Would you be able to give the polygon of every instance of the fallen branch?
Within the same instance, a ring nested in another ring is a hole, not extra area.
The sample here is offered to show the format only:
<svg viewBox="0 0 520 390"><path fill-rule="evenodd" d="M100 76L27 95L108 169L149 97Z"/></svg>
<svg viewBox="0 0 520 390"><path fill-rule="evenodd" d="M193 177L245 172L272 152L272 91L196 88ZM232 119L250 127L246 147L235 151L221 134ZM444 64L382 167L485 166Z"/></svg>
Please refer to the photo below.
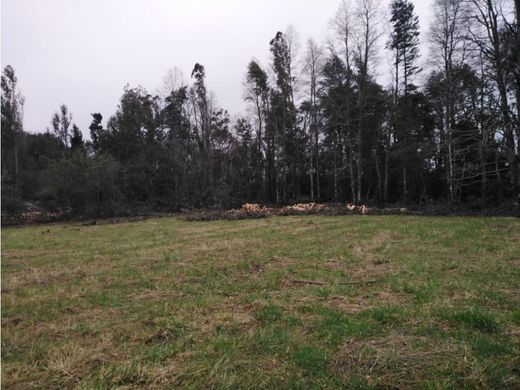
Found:
<svg viewBox="0 0 520 390"><path fill-rule="evenodd" d="M329 283L321 281L313 280L292 279L292 283L296 283L313 285L317 285L338 284L344 285L365 284L369 284L378 282L381 279L374 279L362 281L341 282L333 283Z"/></svg>
<svg viewBox="0 0 520 390"><path fill-rule="evenodd" d="M294 283L308 284L315 285L323 285L327 284L325 282L309 280L303 280L295 279L291 281Z"/></svg>

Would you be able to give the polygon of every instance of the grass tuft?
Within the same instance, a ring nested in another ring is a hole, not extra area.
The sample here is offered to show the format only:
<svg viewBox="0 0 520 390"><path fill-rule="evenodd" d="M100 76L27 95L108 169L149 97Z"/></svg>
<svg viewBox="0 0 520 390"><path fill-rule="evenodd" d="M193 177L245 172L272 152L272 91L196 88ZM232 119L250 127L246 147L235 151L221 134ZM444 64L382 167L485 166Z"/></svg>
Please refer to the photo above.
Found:
<svg viewBox="0 0 520 390"><path fill-rule="evenodd" d="M499 324L494 314L475 307L468 310L454 310L448 313L445 317L451 321L455 323L460 323L483 332L491 333L495 333L499 332L500 328Z"/></svg>
<svg viewBox="0 0 520 390"><path fill-rule="evenodd" d="M283 312L281 308L277 306L273 305L268 305L262 307L255 312L255 318L259 321L263 323L270 323L275 322L281 319Z"/></svg>
<svg viewBox="0 0 520 390"><path fill-rule="evenodd" d="M315 374L325 374L327 359L326 354L322 351L312 346L305 346L300 348L295 352L294 357L294 361L296 365L304 370L308 373Z"/></svg>

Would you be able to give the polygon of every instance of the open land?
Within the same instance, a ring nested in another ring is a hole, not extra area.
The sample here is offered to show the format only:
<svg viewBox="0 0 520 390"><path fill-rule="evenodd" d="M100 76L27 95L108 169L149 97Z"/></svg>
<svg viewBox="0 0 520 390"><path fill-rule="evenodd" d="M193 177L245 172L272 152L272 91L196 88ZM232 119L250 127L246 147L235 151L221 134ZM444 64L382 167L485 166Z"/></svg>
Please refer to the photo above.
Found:
<svg viewBox="0 0 520 390"><path fill-rule="evenodd" d="M76 223L7 228L2 230L2 383L5 388L284 388L520 388L520 219L508 218L438 217L353 215L349 216L293 216L233 221L190 222L174 218L158 218L126 223L86 226Z"/></svg>

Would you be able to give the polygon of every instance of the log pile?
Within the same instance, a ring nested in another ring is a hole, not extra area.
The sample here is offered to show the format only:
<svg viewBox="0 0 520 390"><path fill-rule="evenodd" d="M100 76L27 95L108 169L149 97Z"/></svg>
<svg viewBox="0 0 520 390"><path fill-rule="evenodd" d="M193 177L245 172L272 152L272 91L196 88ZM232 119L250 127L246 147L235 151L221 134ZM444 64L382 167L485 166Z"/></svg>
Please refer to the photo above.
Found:
<svg viewBox="0 0 520 390"><path fill-rule="evenodd" d="M278 210L277 215L295 215L324 214L330 214L331 208L325 204L311 203L301 203L290 206L286 206Z"/></svg>

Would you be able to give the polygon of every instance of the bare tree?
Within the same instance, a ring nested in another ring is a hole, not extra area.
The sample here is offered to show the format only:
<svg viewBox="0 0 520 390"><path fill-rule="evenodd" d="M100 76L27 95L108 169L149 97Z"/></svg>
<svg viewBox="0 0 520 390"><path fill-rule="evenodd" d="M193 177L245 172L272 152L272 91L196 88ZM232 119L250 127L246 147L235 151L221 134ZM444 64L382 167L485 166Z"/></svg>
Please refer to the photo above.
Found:
<svg viewBox="0 0 520 390"><path fill-rule="evenodd" d="M456 98L455 83L455 71L461 68L465 60L468 32L466 23L467 17L467 10L465 0L434 0L434 13L428 36L435 64L444 75L445 88L442 130L445 145L447 158L446 181L448 186L449 200L453 201L455 196L454 191L453 142L453 130L456 112L455 105Z"/></svg>
<svg viewBox="0 0 520 390"><path fill-rule="evenodd" d="M501 0L470 0L471 8L470 19L472 23L472 27L470 31L471 40L478 48L487 62L490 70L490 75L495 83L499 99L499 108L501 120L501 125L505 144L506 156L508 161L511 186L514 194L518 192L518 165L516 152L515 131L515 125L513 116L511 112L511 103L507 88L507 80L511 77L510 72L506 65L507 61L505 60L507 47L505 44L503 30L506 24L506 18L504 10L504 2Z"/></svg>
<svg viewBox="0 0 520 390"><path fill-rule="evenodd" d="M338 57L343 59L346 70L346 85L350 91L353 82L352 77L352 67L354 52L355 25L353 21L355 14L350 0L342 0L334 18L331 22L331 25L334 37L329 49L335 53L339 51ZM347 93L345 97L345 119L343 135L345 148L345 154L348 160L345 165L349 167L350 185L350 189L352 198L355 202L357 195L356 187L357 179L354 164L354 141L352 136L351 115L350 117L351 107L351 94ZM334 168L334 178L335 198L337 198L337 182L338 170ZM337 45L340 49L335 49Z"/></svg>
<svg viewBox="0 0 520 390"><path fill-rule="evenodd" d="M157 94L164 98L170 95L172 91L177 90L183 87L187 86L188 82L187 82L183 72L178 67L174 67L168 69L162 79L162 85Z"/></svg>
<svg viewBox="0 0 520 390"><path fill-rule="evenodd" d="M356 201L361 203L362 197L362 181L364 172L362 151L363 149L363 134L365 118L365 109L368 83L369 83L371 67L374 63L377 57L378 41L382 34L380 27L381 18L380 5L380 0L358 0L355 12L355 19L357 23L355 37L355 44L356 50L354 59L357 66L358 73L357 77L358 79L357 84L359 96L358 103L357 151L355 156L357 171L357 188Z"/></svg>
<svg viewBox="0 0 520 390"><path fill-rule="evenodd" d="M310 164L310 174L311 196L312 200L320 198L319 147L320 121L319 104L319 81L321 77L323 56L323 50L314 40L310 39L307 43L307 50L304 69L307 76L308 92L309 125L311 144L312 146L309 160ZM316 182L316 187L313 186Z"/></svg>

